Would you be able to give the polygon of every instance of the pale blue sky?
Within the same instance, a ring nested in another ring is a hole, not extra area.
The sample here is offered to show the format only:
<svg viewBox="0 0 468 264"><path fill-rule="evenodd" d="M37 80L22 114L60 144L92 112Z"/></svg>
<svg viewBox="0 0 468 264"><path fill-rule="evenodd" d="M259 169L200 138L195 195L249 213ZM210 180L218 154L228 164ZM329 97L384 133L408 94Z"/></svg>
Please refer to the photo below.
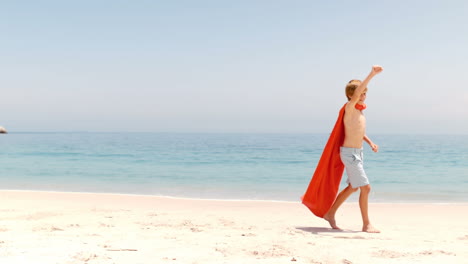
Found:
<svg viewBox="0 0 468 264"><path fill-rule="evenodd" d="M283 132L328 133L335 122L338 110L345 101L344 86L352 78L364 79L373 64L381 64L385 70L370 83L367 101L368 133L431 133L468 134L468 1L176 1L107 1L9 1L0 3L0 88L0 125L11 131L77 131L208 132Z"/></svg>

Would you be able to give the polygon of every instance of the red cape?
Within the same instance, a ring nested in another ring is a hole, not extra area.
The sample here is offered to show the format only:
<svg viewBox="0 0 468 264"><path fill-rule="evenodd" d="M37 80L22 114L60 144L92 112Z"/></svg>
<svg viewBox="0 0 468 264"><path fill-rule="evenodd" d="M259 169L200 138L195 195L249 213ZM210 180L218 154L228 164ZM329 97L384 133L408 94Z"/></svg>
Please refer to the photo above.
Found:
<svg viewBox="0 0 468 264"><path fill-rule="evenodd" d="M345 105L340 110L338 118L331 134L328 140L310 183L306 192L302 198L302 203L306 206L317 216L322 218L329 210L332 206L336 198L344 169L344 165L341 160L340 155L340 148L343 144L345 132L343 120L345 109Z"/></svg>

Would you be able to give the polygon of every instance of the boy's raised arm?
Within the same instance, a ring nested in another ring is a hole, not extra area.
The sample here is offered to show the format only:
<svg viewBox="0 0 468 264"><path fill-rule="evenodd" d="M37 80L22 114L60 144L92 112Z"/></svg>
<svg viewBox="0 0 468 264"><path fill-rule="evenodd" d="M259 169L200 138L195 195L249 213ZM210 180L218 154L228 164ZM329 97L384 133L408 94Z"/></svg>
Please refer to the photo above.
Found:
<svg viewBox="0 0 468 264"><path fill-rule="evenodd" d="M368 84L371 79L376 75L383 71L383 67L382 67L378 65L374 65L372 68L371 72L369 74L361 83L356 89L354 92L353 96L351 97L350 102L353 106L354 105L359 101L361 95L367 87Z"/></svg>

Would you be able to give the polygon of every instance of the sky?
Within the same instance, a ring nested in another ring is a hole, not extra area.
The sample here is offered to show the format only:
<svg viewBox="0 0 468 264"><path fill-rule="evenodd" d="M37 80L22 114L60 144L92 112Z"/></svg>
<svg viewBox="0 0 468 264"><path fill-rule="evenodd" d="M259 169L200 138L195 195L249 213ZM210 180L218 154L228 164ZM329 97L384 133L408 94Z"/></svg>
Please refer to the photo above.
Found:
<svg viewBox="0 0 468 264"><path fill-rule="evenodd" d="M0 9L0 125L11 132L20 131L161 132L330 133L339 109L346 101L343 88L350 79L364 79L374 64L382 65L385 70L369 83L365 110L368 134L468 134L468 1L285 1L266 0L210 1L138 1L103 0L99 1L2 1Z"/></svg>

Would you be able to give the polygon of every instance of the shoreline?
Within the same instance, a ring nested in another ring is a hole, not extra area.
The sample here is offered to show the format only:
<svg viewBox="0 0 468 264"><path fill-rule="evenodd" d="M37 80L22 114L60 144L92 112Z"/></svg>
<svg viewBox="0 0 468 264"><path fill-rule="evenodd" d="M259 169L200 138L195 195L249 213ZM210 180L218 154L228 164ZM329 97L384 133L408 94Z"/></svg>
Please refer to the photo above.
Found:
<svg viewBox="0 0 468 264"><path fill-rule="evenodd" d="M276 200L254 199L234 199L228 198L224 199L220 198L210 198L188 197L178 196L160 195L146 194L124 193L102 192L71 191L38 190L7 189L0 189L0 193L3 192L43 193L68 194L78 194L103 195L126 196L161 198L173 199L192 200L208 201L241 202L261 202L284 203L289 203L293 204L298 203L302 204L299 197L297 201L285 200ZM401 200L385 201L382 199L372 200L372 197L369 201L370 204L431 204L452 205L462 204L460 205L468 204L468 201L460 200L461 201L435 200ZM359 202L355 199L359 198L355 195L355 197L351 196L345 203L357 203Z"/></svg>

